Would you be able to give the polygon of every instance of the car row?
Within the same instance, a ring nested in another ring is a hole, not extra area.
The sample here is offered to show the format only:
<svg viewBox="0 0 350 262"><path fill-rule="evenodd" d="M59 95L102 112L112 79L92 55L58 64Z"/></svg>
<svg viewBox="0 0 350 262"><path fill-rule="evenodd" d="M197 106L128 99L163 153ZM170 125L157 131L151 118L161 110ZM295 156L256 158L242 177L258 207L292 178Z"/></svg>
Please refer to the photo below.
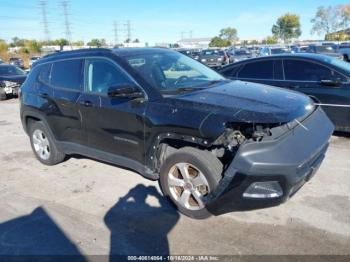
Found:
<svg viewBox="0 0 350 262"><path fill-rule="evenodd" d="M315 99L300 93L260 84L229 80L206 66L180 53L165 49L149 48L121 49L91 49L65 52L47 56L35 63L20 92L20 114L23 127L29 136L33 152L40 162L47 165L57 164L65 160L67 155L78 154L132 169L150 179L159 180L162 191L184 215L196 218L204 218L211 214L217 215L228 212L273 206L284 202L297 192L315 173L323 159L334 127Z"/></svg>

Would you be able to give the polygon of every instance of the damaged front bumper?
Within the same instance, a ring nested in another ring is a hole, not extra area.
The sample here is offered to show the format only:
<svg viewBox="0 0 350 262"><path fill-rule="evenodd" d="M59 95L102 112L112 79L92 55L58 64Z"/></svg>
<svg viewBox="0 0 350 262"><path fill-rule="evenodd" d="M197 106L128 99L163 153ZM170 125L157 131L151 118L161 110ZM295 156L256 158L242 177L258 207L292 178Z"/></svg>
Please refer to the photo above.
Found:
<svg viewBox="0 0 350 262"><path fill-rule="evenodd" d="M218 215L229 212L255 209L274 206L284 202L289 198L306 182L314 175L324 158L328 146L328 142L335 128L320 107L319 107L301 123L279 137L273 140L246 143L241 145L233 160L224 173L224 177L220 183L216 191L211 193L205 200L208 211L214 215Z"/></svg>

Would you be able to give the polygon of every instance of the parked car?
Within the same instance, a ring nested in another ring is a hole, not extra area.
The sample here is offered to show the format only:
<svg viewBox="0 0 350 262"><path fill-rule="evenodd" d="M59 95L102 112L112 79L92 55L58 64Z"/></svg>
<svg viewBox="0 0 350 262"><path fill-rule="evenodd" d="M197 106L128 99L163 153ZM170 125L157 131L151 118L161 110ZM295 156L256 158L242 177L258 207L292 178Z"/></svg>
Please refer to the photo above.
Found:
<svg viewBox="0 0 350 262"><path fill-rule="evenodd" d="M230 56L230 62L236 62L248 59L253 57L253 55L246 49L234 49L229 52Z"/></svg>
<svg viewBox="0 0 350 262"><path fill-rule="evenodd" d="M181 50L176 50L179 52L183 54L196 60L199 60L200 54L200 52L196 50L192 49L179 49Z"/></svg>
<svg viewBox="0 0 350 262"><path fill-rule="evenodd" d="M16 66L22 69L24 69L24 63L22 59L17 57L13 57L9 58L9 64L12 65Z"/></svg>
<svg viewBox="0 0 350 262"><path fill-rule="evenodd" d="M29 61L29 67L31 68L33 64L34 63L41 58L39 57L41 56L34 56L30 58Z"/></svg>
<svg viewBox="0 0 350 262"><path fill-rule="evenodd" d="M294 45L292 46L291 47L291 53L302 53L307 52L307 51L309 47L310 46L300 45Z"/></svg>
<svg viewBox="0 0 350 262"><path fill-rule="evenodd" d="M257 58L233 64L222 69L221 72L224 76L235 79L271 85L295 90L317 98L325 111L334 124L337 131L341 131L350 132L350 64L342 61L338 59L323 55L300 53L301 54L280 55L269 57Z"/></svg>
<svg viewBox="0 0 350 262"><path fill-rule="evenodd" d="M209 67L216 69L228 64L229 64L229 57L225 51L218 49L204 49L206 50L202 50L200 54L200 60L198 60Z"/></svg>
<svg viewBox="0 0 350 262"><path fill-rule="evenodd" d="M338 47L338 51L341 56L342 60L349 62L350 62L350 43L348 42L343 42L345 43L341 43Z"/></svg>
<svg viewBox="0 0 350 262"><path fill-rule="evenodd" d="M307 48L306 52L310 53L326 55L332 57L340 59L343 59L343 56L340 54L335 45L330 45L309 45L308 50Z"/></svg>
<svg viewBox="0 0 350 262"><path fill-rule="evenodd" d="M27 75L26 72L16 67L16 66L4 64L0 64L0 100L4 100L8 98L10 96L17 96L18 94L18 90L21 85L25 80Z"/></svg>
<svg viewBox="0 0 350 262"><path fill-rule="evenodd" d="M164 195L169 197L180 211L190 217L201 218L231 211L265 207L279 204L285 201L313 176L323 159L333 127L326 115L307 95L262 85L229 80L202 64L177 52L165 49L147 48L121 49L91 49L66 52L45 57L35 63L27 80L21 88L20 113L23 126L29 137L34 154L41 163L48 165L58 164L64 160L66 155L78 154L132 169L148 178L159 181ZM189 70L173 72L169 70L176 64L184 64Z"/></svg>
<svg viewBox="0 0 350 262"><path fill-rule="evenodd" d="M2 59L0 59L0 64L3 64L4 63Z"/></svg>
<svg viewBox="0 0 350 262"><path fill-rule="evenodd" d="M284 47L263 47L260 51L260 56L266 56L279 54L290 53L290 50L288 48Z"/></svg>

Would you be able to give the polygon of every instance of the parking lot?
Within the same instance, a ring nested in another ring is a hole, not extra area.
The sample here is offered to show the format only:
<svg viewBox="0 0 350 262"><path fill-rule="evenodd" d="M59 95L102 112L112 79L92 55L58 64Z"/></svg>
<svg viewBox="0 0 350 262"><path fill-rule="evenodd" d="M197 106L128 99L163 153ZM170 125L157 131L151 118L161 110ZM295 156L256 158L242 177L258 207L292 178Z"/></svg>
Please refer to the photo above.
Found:
<svg viewBox="0 0 350 262"><path fill-rule="evenodd" d="M167 200L162 197L157 182L149 181L133 172L103 163L76 156L57 166L49 167L42 165L35 159L30 147L29 140L22 129L19 117L19 108L17 98L0 102L0 254L72 254L76 255L143 254L241 255L250 254L350 254L350 138L341 136L333 136L326 158L321 168L314 178L299 191L289 202L277 207L247 212L232 213L203 220L193 220L179 214Z"/></svg>

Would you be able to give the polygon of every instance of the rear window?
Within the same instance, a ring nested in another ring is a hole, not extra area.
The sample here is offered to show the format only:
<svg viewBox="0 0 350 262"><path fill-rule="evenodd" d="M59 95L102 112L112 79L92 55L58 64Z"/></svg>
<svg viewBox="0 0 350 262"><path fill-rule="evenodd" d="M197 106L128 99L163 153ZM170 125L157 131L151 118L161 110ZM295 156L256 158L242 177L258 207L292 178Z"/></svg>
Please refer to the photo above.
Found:
<svg viewBox="0 0 350 262"><path fill-rule="evenodd" d="M72 60L67 60L63 61L55 62L52 64L51 75L51 84L55 87L70 89L75 90L80 90L82 87L82 60L80 59L76 59Z"/></svg>
<svg viewBox="0 0 350 262"><path fill-rule="evenodd" d="M273 79L273 63L272 59L267 61L263 61L253 62L245 64L243 68L239 71L238 76L240 78L261 79Z"/></svg>
<svg viewBox="0 0 350 262"><path fill-rule="evenodd" d="M38 80L44 83L49 83L50 81L50 76L51 64L43 64L45 65L41 65L38 70L39 70L38 76Z"/></svg>

